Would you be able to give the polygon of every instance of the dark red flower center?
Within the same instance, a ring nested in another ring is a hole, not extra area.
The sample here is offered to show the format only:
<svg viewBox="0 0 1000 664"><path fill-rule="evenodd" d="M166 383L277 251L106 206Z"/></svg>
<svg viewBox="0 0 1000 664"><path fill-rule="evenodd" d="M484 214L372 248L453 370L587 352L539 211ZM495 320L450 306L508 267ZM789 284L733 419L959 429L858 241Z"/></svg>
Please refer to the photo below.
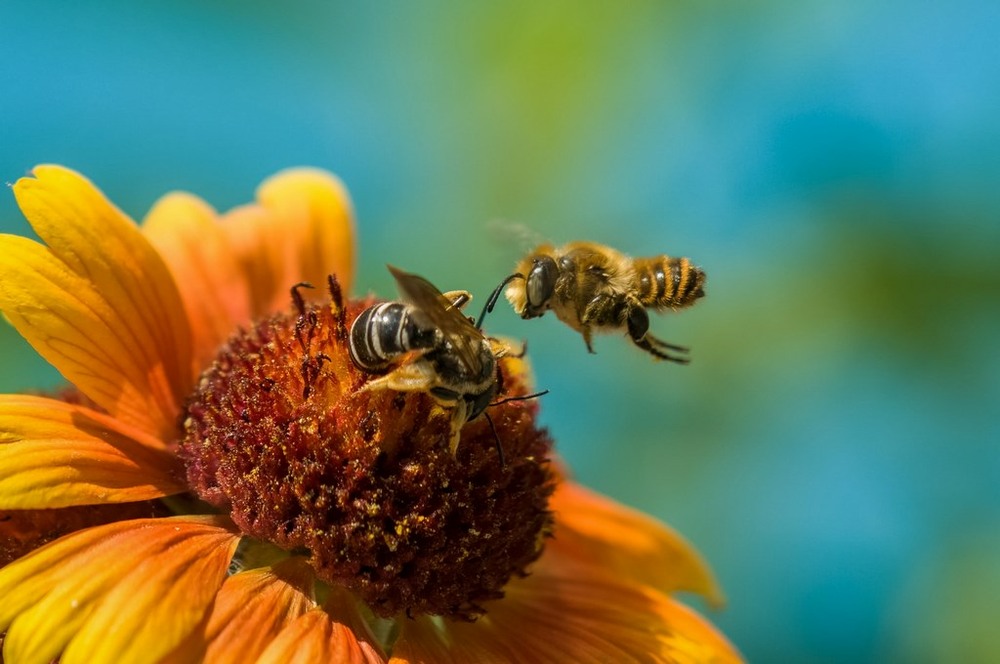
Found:
<svg viewBox="0 0 1000 664"><path fill-rule="evenodd" d="M536 400L508 402L488 409L507 460L501 465L493 432L484 416L464 425L456 455L449 451L451 412L426 393L358 389L378 375L359 371L349 359L346 325L373 301L353 301L346 305L308 306L301 312L277 315L233 336L223 347L187 405L180 448L190 485L202 499L228 512L245 534L307 556L319 579L352 589L380 616L423 613L471 619L483 613L482 602L500 597L511 575L521 575L539 555L552 523L547 503L555 482L549 460L551 439L535 425ZM518 360L514 358L499 361L500 399L529 392Z"/></svg>

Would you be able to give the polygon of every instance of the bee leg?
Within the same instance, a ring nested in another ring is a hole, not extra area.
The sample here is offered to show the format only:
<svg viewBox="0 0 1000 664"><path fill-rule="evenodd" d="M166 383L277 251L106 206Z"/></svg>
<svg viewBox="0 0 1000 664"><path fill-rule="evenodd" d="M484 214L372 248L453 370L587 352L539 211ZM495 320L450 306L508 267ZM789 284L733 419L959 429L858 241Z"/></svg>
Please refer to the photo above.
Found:
<svg viewBox="0 0 1000 664"><path fill-rule="evenodd" d="M683 353L687 353L691 350L688 347L672 344L659 339L647 333L646 338L654 345Z"/></svg>
<svg viewBox="0 0 1000 664"><path fill-rule="evenodd" d="M460 399L456 402L452 411L450 441L449 442L449 449L453 457L456 456L458 445L460 441L461 431L467 420L468 416L468 404L464 399Z"/></svg>
<svg viewBox="0 0 1000 664"><path fill-rule="evenodd" d="M690 362L689 358L669 354L659 349L664 348L683 353L689 352L687 348L670 344L659 339L648 333L649 323L648 312L640 305L636 304L629 309L627 320L627 324L629 335L635 345L641 349L660 359L671 361L682 364L686 364Z"/></svg>
<svg viewBox="0 0 1000 664"><path fill-rule="evenodd" d="M412 363L400 366L383 376L367 382L357 390L359 392L389 389L402 392L428 391L435 385L435 378L433 370L428 369L424 363Z"/></svg>
<svg viewBox="0 0 1000 664"><path fill-rule="evenodd" d="M446 299L450 301L452 307L461 310L472 298L470 291L460 290L455 291L450 291L442 294Z"/></svg>
<svg viewBox="0 0 1000 664"><path fill-rule="evenodd" d="M527 341L522 342L522 347L520 351L514 353L511 345L498 338L492 337L486 337L487 342L495 359L498 359L509 356L518 359L523 358L527 352Z"/></svg>
<svg viewBox="0 0 1000 664"><path fill-rule="evenodd" d="M585 343L590 354L596 354L596 352L593 348L592 343L592 332L590 326L582 328L581 332L584 338Z"/></svg>
<svg viewBox="0 0 1000 664"><path fill-rule="evenodd" d="M665 352L656 347L654 343L677 350L680 352L687 352L686 348L665 343L648 334L639 340L632 339L636 346L643 350L660 359L666 360L681 364L687 364L691 361L689 358L676 355L672 355Z"/></svg>
<svg viewBox="0 0 1000 664"><path fill-rule="evenodd" d="M376 391L388 389L394 389L392 386L392 374L388 374L378 378L364 383L356 392Z"/></svg>

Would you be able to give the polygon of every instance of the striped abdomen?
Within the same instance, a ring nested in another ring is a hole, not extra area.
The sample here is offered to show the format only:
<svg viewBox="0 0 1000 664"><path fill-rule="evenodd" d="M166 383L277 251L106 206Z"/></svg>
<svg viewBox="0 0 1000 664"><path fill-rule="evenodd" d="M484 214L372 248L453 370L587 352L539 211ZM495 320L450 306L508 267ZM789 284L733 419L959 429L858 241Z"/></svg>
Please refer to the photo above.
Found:
<svg viewBox="0 0 1000 664"><path fill-rule="evenodd" d="M350 334L350 353L352 360L359 369L370 371L378 371L389 365L396 357L410 351L437 347L441 342L442 333L435 327L414 316L415 310L409 305L397 302L389 302L371 306L363 311L352 323Z"/></svg>
<svg viewBox="0 0 1000 664"><path fill-rule="evenodd" d="M637 282L637 295L640 301L645 307L662 308L681 308L689 306L704 295L705 274L699 267L695 266L686 258L673 258L665 255L651 258L638 258L633 261Z"/></svg>

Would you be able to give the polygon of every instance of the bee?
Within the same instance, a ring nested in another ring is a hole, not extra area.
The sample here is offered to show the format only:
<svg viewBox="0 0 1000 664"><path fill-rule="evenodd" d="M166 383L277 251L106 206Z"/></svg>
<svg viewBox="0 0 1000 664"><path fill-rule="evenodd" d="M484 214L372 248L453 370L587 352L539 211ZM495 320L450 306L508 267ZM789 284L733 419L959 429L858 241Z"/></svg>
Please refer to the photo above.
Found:
<svg viewBox="0 0 1000 664"><path fill-rule="evenodd" d="M582 334L589 352L593 353L592 336L594 331L609 332L624 330L635 345L657 358L687 364L688 348L668 343L650 334L647 308L656 311L677 310L691 306L704 295L705 273L688 259L662 256L634 259L604 245L588 242L573 242L558 248L548 244L542 244L520 261L516 269L491 295L487 310L491 310L502 289L506 286L506 297L518 315L525 319L538 317L550 310L562 321Z"/></svg>
<svg viewBox="0 0 1000 664"><path fill-rule="evenodd" d="M467 291L441 292L425 278L402 271L390 265L389 269L404 301L376 304L363 311L351 324L349 349L352 360L359 369L368 372L380 372L398 364L385 375L366 383L361 390L385 389L427 392L441 404L452 408L450 451L456 453L463 425L483 413L499 389L497 360L507 354L507 345L483 335L480 327L462 313L462 309L472 298ZM497 440L498 453L503 464L502 450Z"/></svg>

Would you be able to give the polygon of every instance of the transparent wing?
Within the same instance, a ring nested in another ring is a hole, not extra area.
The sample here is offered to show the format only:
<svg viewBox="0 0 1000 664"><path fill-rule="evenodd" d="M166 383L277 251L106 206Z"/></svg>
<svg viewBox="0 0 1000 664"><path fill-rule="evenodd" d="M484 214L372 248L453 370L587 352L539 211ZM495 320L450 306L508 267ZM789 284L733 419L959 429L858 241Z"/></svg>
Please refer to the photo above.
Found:
<svg viewBox="0 0 1000 664"><path fill-rule="evenodd" d="M389 270L397 282L397 286L404 300L416 307L442 332L446 340L450 342L458 358L472 375L478 375L483 367L477 350L479 342L485 337L467 317L432 284L424 278L388 265Z"/></svg>
<svg viewBox="0 0 1000 664"><path fill-rule="evenodd" d="M515 253L522 255L526 254L535 247L548 243L544 235L524 224L507 219L493 219L487 223L487 232L495 244L505 248L509 248Z"/></svg>

